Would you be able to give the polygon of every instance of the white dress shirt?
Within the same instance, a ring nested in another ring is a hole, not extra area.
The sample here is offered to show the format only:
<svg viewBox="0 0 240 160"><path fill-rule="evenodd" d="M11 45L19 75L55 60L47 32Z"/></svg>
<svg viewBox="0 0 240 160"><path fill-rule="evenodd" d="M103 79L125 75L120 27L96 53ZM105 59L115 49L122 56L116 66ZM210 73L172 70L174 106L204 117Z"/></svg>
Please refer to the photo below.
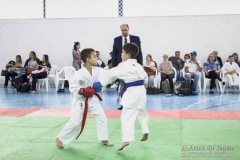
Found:
<svg viewBox="0 0 240 160"><path fill-rule="evenodd" d="M125 37L123 35L122 37L122 46L126 45L125 44ZM129 34L126 38L127 38L127 43L130 43L130 38Z"/></svg>

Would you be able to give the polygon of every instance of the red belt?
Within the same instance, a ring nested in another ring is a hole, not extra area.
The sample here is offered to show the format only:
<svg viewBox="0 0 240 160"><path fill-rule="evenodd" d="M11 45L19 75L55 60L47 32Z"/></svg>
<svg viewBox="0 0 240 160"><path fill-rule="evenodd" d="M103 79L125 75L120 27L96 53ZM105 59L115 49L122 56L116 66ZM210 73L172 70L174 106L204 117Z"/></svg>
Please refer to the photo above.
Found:
<svg viewBox="0 0 240 160"><path fill-rule="evenodd" d="M81 134L84 128L87 117L88 107L88 101L89 97L87 97L85 101L85 106L82 120L82 124L80 132L76 138L77 139ZM94 93L94 95L96 95L101 102L102 100L102 99L98 93Z"/></svg>

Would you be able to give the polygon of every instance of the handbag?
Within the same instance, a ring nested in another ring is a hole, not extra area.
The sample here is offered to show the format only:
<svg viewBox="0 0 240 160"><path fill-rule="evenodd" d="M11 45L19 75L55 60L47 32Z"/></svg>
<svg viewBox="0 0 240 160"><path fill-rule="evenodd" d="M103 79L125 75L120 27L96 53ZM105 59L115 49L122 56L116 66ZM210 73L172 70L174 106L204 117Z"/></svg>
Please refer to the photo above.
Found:
<svg viewBox="0 0 240 160"><path fill-rule="evenodd" d="M1 71L1 76L6 76L8 73L8 71L4 70Z"/></svg>
<svg viewBox="0 0 240 160"><path fill-rule="evenodd" d="M144 67L144 69L148 76L155 76L156 75L156 71L152 69L149 67Z"/></svg>
<svg viewBox="0 0 240 160"><path fill-rule="evenodd" d="M27 68L27 74L29 74L35 69L30 68Z"/></svg>

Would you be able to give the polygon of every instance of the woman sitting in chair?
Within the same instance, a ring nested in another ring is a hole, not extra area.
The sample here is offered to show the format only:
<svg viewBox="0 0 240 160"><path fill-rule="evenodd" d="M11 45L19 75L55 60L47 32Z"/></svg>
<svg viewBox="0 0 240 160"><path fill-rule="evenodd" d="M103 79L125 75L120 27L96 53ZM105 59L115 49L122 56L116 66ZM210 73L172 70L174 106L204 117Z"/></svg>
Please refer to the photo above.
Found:
<svg viewBox="0 0 240 160"><path fill-rule="evenodd" d="M153 88L154 86L154 77L156 73L156 68L155 64L152 59L152 56L149 54L147 54L146 57L146 62L143 63L143 66L145 71L148 75L149 79L148 85L147 87Z"/></svg>
<svg viewBox="0 0 240 160"><path fill-rule="evenodd" d="M51 65L49 61L48 55L44 54L46 55L43 55L42 60L40 63L41 64L37 66L38 68L38 70L32 71L32 73L28 76L29 80L32 76L32 89L31 93L35 94L36 92L36 84L38 79L48 78L47 77L49 72L51 68Z"/></svg>
<svg viewBox="0 0 240 160"><path fill-rule="evenodd" d="M16 58L16 62L12 60L8 62L8 64L6 66L7 74L6 72L5 79L4 87L5 89L8 85L8 83L11 76L11 79L14 79L17 75L18 77L18 73L16 71L17 68L21 67L22 63L22 60L20 55L17 55Z"/></svg>
<svg viewBox="0 0 240 160"><path fill-rule="evenodd" d="M208 57L208 58L206 62L205 61L203 65L204 67L205 77L211 79L210 85L210 89L209 93L212 94L214 94L214 91L213 91L215 80L218 79L221 83L222 81L223 85L225 84L220 77L219 74L221 71L220 64L217 60L216 55L213 53L211 53Z"/></svg>
<svg viewBox="0 0 240 160"><path fill-rule="evenodd" d="M168 61L168 55L164 54L163 57L163 61L164 62L160 63L159 67L159 71L161 74L160 90L164 89L162 87L162 82L167 79L168 79L170 86L171 91L170 92L172 95L173 91L173 77L174 79L173 67L171 61Z"/></svg>

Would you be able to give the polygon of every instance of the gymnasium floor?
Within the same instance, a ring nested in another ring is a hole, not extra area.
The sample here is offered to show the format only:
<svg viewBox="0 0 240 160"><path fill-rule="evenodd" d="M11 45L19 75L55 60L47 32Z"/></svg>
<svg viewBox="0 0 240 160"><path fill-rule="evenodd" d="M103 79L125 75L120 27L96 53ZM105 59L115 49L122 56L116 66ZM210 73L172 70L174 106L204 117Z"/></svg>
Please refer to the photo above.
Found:
<svg viewBox="0 0 240 160"><path fill-rule="evenodd" d="M116 110L120 105L116 102L117 94L114 90L108 89L101 94L103 100L102 105L106 112L108 119L109 127L109 139L116 145L112 147L103 146L97 139L95 121L89 114L84 131L78 140L63 149L56 149L54 140L56 136L68 120L70 112L71 95L66 87L66 93L56 93L53 87L47 94L43 87L38 94L22 93L18 93L12 88L0 88L0 158L2 160L73 160L77 159L88 160L162 160L176 160L180 159L199 160L240 160L240 154L240 93L232 94L230 93L209 95L208 93L203 93L198 96L191 96L181 97L175 96L171 97L167 97L163 94L157 95L148 95L146 108L149 114L150 120L149 124L150 132L148 141L141 142L141 129L138 122L136 124L135 141L133 142L122 151L116 151L121 143L120 111Z"/></svg>

